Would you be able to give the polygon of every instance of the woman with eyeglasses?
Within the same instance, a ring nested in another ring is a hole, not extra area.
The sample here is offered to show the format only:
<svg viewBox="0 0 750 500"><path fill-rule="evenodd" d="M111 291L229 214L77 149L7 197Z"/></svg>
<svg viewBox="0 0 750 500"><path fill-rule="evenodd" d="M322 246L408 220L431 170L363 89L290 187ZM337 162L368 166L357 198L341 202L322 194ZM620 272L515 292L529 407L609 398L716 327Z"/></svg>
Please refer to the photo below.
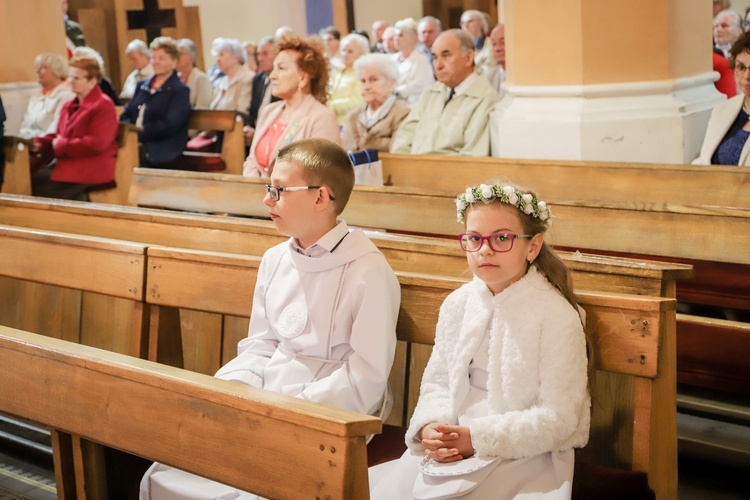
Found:
<svg viewBox="0 0 750 500"><path fill-rule="evenodd" d="M734 97L722 103L714 108L710 117L700 154L693 164L702 164L750 166L750 143L748 139L750 135L750 33L744 33L732 47L729 54L729 63L733 69L735 80L739 93Z"/></svg>

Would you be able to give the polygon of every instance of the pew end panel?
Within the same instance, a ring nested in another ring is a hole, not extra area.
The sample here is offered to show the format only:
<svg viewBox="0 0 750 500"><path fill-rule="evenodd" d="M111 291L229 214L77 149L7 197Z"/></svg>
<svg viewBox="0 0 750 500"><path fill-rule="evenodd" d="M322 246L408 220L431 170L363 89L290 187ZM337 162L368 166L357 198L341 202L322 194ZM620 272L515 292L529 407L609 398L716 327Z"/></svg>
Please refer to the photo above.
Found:
<svg viewBox="0 0 750 500"><path fill-rule="evenodd" d="M0 408L9 414L29 419L65 434L77 436L185 470L268 497L293 498L303 495L324 498L368 498L365 435L381 432L381 423L379 419L265 391L154 363L0 326L0 359L9 372L0 388Z"/></svg>
<svg viewBox="0 0 750 500"><path fill-rule="evenodd" d="M118 205L128 205L128 198L132 177L133 170L138 167L139 161L138 134L142 129L133 125L124 123L119 124L117 140L118 142L118 150L115 169L115 187L90 192L89 197L92 202L98 203Z"/></svg>
<svg viewBox="0 0 750 500"><path fill-rule="evenodd" d="M214 131L223 133L221 149L218 155L224 163L223 172L227 174L242 175L242 168L245 158L245 142L243 129L246 113L234 110L228 110L194 109L190 115L188 125L191 130ZM199 159L193 159L193 163L197 164L201 163Z"/></svg>
<svg viewBox="0 0 750 500"><path fill-rule="evenodd" d="M13 136L3 136L2 146L5 152L6 160L4 180L2 187L2 193L8 193L24 195L31 195L31 187L30 158L29 149L32 145L32 141Z"/></svg>

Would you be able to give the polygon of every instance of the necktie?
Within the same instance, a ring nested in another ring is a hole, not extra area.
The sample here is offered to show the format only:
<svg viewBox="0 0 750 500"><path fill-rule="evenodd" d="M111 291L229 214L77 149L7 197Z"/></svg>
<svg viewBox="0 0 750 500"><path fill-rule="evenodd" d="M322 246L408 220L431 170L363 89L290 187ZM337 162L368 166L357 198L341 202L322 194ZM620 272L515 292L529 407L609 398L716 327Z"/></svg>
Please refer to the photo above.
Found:
<svg viewBox="0 0 750 500"><path fill-rule="evenodd" d="M444 106L448 104L451 101L455 94L455 90L452 88L451 88L447 99Z"/></svg>

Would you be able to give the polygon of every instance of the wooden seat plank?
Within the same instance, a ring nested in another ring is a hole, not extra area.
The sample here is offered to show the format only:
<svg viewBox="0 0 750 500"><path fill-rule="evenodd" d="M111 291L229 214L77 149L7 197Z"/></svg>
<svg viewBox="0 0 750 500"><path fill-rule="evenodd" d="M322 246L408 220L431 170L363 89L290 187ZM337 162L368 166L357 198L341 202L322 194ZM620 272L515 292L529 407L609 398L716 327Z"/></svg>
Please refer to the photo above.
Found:
<svg viewBox="0 0 750 500"><path fill-rule="evenodd" d="M368 498L365 440L367 434L380 432L381 423L379 419L265 391L137 359L16 330L0 327L0 361L7 371L4 384L0 385L0 407L4 412L29 419L47 426L195 473L268 497L289 498L304 496L327 498ZM230 447L235 449L233 461L225 460Z"/></svg>
<svg viewBox="0 0 750 500"><path fill-rule="evenodd" d="M381 153L385 183L393 186L426 188L455 192L468 186L495 180L499 181L508 180L523 186L532 187L546 199L555 198L599 201L640 202L649 203L667 201L677 204L750 208L750 171L730 166L671 165L639 163L492 158L482 158L436 155L404 155Z"/></svg>

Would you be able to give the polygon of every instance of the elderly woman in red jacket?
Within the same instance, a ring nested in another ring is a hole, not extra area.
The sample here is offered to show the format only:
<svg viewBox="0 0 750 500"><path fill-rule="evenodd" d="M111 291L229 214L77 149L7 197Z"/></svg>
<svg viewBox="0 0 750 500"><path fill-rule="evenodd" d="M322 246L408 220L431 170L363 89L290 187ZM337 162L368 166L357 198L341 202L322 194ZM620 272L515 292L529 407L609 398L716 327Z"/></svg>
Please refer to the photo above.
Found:
<svg viewBox="0 0 750 500"><path fill-rule="evenodd" d="M96 185L109 183L114 180L115 164L118 147L117 142L118 122L115 107L111 99L102 93L98 85L101 77L101 69L97 60L80 54L69 61L69 82L76 97L64 105L59 119L56 133L35 139L34 148L51 150L55 158L40 170L32 174L32 194L47 197L80 200L88 200L88 191Z"/></svg>

